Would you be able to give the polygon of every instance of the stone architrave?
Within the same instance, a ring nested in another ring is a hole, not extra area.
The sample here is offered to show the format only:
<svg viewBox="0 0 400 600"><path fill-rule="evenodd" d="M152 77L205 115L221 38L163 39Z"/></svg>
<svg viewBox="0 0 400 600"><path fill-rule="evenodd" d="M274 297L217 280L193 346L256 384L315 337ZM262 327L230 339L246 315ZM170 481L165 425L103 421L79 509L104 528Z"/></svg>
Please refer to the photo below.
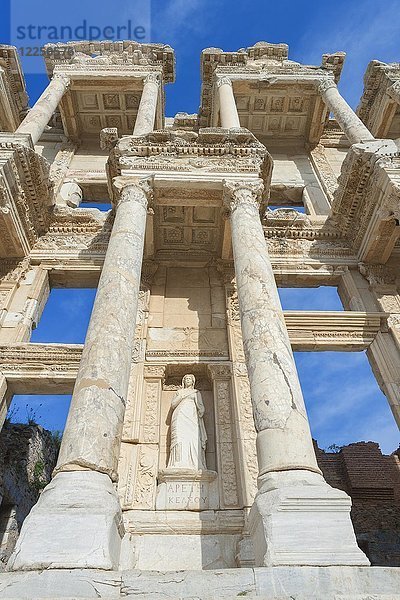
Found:
<svg viewBox="0 0 400 600"><path fill-rule="evenodd" d="M58 105L66 91L69 85L70 81L69 77L61 73L56 73L45 90L19 126L16 131L17 134L30 134L34 145L38 142Z"/></svg>
<svg viewBox="0 0 400 600"><path fill-rule="evenodd" d="M155 73L149 73L145 79L141 98L135 123L133 134L135 136L143 136L153 131L155 123L157 105L160 83L159 76Z"/></svg>
<svg viewBox="0 0 400 600"><path fill-rule="evenodd" d="M225 182L225 204L230 214L233 252L244 350L250 385L254 419L257 432L257 449L259 468L259 490L249 516L249 528L253 540L257 565L272 565L295 564L312 565L335 564L361 565L370 564L357 545L350 519L351 500L344 492L331 488L324 480L317 464L301 390L259 214L259 205L263 189L261 180L237 182Z"/></svg>
<svg viewBox="0 0 400 600"><path fill-rule="evenodd" d="M319 83L318 90L326 104L333 113L342 130L352 144L374 140L374 137L361 120L352 109L341 95L334 80L332 79L324 79Z"/></svg>
<svg viewBox="0 0 400 600"><path fill-rule="evenodd" d="M89 325L54 478L41 495L39 501L23 524L23 528L10 564L13 570L25 570L51 568L91 568L112 569L118 566L120 546L123 531L120 504L113 483L116 479L124 415L131 367L142 262L148 198L151 193L148 181L122 180L113 182L120 192L112 231Z"/></svg>

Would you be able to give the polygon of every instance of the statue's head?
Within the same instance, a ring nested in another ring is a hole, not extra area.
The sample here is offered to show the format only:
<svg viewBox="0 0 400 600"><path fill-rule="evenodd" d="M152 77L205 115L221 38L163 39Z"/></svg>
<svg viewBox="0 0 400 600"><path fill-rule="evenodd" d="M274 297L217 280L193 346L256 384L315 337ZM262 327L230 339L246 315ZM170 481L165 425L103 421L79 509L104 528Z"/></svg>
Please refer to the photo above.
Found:
<svg viewBox="0 0 400 600"><path fill-rule="evenodd" d="M182 382L182 386L185 388L190 387L194 388L195 382L195 376L192 374L187 374L183 377Z"/></svg>

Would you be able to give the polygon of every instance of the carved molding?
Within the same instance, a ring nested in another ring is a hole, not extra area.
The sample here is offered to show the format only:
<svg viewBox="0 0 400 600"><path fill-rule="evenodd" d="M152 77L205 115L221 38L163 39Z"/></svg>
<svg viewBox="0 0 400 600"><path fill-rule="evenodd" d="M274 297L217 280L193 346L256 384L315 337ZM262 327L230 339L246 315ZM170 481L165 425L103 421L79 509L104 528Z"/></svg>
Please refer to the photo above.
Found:
<svg viewBox="0 0 400 600"><path fill-rule="evenodd" d="M77 41L65 43L47 44L48 52L45 53L45 60L48 73L51 77L54 70L60 69L67 74L71 71L112 70L134 70L147 72L152 68L162 72L163 78L166 83L173 82L175 78L175 64L174 51L170 46L162 44L142 43L131 41L121 41L115 42L110 40L106 43L98 41Z"/></svg>
<svg viewBox="0 0 400 600"><path fill-rule="evenodd" d="M400 234L400 228L398 224L400 197L400 186L398 182L400 171L400 152L396 143L391 140L375 140L370 142L351 146L345 158L332 205L331 225L336 227L339 233L345 237L361 261L373 263L386 263Z"/></svg>
<svg viewBox="0 0 400 600"><path fill-rule="evenodd" d="M49 179L49 167L48 162L11 134L1 133L0 138L0 256L24 256L47 229L50 221L50 208L54 202L52 183Z"/></svg>
<svg viewBox="0 0 400 600"><path fill-rule="evenodd" d="M214 389L215 415L217 434L217 448L219 452L220 468L219 479L221 490L221 499L225 508L234 507L238 505L237 479L235 455L233 441L234 438L232 429L233 423L231 389L231 383L225 373L224 378L220 378L217 373L221 371L210 366L210 371L213 375L214 379Z"/></svg>

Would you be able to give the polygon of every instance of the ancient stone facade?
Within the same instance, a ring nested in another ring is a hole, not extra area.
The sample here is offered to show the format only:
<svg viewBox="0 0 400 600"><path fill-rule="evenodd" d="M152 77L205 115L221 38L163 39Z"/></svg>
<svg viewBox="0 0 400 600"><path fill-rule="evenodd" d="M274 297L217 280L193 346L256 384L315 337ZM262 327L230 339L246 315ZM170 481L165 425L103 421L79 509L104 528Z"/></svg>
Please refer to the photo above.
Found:
<svg viewBox="0 0 400 600"><path fill-rule="evenodd" d="M400 148L385 120L396 118L393 110L380 113L375 103L376 87L397 106L396 84L383 88L400 70L399 65L386 66L383 79L367 85L358 117L337 89L345 54L324 54L320 66L303 65L289 59L287 45L262 42L233 53L214 48L203 50L200 113L165 118L164 85L175 80L175 58L169 45L126 42L70 42L67 55L60 52L46 54L50 84L27 114L23 79L14 48L1 46L4 87L0 89L3 131L0 135L0 386L3 418L14 393L74 393L54 477L25 521L3 581L0 577L0 598L26 592L41 597L50 586L54 597L115 597L144 594L165 579L149 572L195 570L198 575L180 578L168 592L173 597L207 597L215 591L215 573L222 568L219 588L228 594L273 597L271 589L291 591L297 585L303 598L333 598L345 592L390 598L400 577L397 570L375 571L357 544L350 517L350 495L326 482L318 465L292 351L366 350L376 377L400 423L400 296L399 291ZM30 333L39 321L51 287L98 287L85 345L30 344ZM336 285L346 310L339 312L282 312L276 287ZM112 202L108 213L85 207L85 201Z"/></svg>

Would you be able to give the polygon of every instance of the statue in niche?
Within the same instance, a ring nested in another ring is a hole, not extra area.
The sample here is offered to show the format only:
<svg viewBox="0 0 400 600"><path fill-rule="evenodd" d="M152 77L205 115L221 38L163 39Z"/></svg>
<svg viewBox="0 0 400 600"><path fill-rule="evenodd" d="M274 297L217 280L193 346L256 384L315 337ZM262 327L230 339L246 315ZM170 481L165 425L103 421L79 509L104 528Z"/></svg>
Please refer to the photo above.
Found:
<svg viewBox="0 0 400 600"><path fill-rule="evenodd" d="M195 378L193 374L186 374L182 380L182 387L178 390L171 403L171 407L173 411L171 422L171 438L170 453L168 465L167 469L178 469L207 470L205 452L207 441L207 436L204 424L203 417L205 410L201 395L199 391L195 389Z"/></svg>

